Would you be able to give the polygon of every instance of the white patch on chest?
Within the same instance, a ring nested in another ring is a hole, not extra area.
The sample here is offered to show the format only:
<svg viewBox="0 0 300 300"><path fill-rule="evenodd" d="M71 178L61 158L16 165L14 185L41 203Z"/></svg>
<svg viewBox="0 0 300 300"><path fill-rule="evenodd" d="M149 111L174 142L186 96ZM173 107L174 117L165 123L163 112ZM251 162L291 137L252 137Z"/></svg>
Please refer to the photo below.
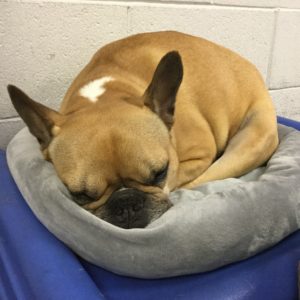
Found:
<svg viewBox="0 0 300 300"><path fill-rule="evenodd" d="M89 100L94 103L98 101L98 97L99 97L104 94L106 90L105 88L105 84L114 80L114 78L110 76L106 76L99 79L94 80L82 87L79 92L80 96L87 98Z"/></svg>

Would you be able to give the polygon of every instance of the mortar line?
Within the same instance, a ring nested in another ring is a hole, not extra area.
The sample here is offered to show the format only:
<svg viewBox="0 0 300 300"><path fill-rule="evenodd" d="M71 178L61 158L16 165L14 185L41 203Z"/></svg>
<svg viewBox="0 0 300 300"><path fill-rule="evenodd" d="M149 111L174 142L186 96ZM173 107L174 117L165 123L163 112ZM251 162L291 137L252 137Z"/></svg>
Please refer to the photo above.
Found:
<svg viewBox="0 0 300 300"><path fill-rule="evenodd" d="M131 28L130 10L130 6L127 6L127 34L128 36Z"/></svg>
<svg viewBox="0 0 300 300"><path fill-rule="evenodd" d="M172 0L162 2L159 0L148 1L146 0L141 1L133 0L111 0L107 1L103 0L102 1L94 0L0 0L0 3L45 3L43 2L50 3L58 3L81 4L88 4L111 5L120 5L124 6L145 5L159 5L162 7L167 7L168 4L180 6L190 6L199 7L203 6L208 7L221 7L235 9L233 8L240 9L253 9L270 10L279 8L284 9L300 10L300 8L295 7L269 6L248 5L244 5L236 4L238 5L228 4L224 4L216 3L212 0L212 1L201 2L201 3L195 1L191 1L179 2Z"/></svg>
<svg viewBox="0 0 300 300"><path fill-rule="evenodd" d="M280 10L281 9L275 9L274 12L275 15L274 16L273 29L272 33L271 42L269 53L268 65L267 70L267 86L269 87L271 83L272 69L274 52L276 40L278 22L278 18Z"/></svg>
<svg viewBox="0 0 300 300"><path fill-rule="evenodd" d="M300 85L298 86L288 86L286 87L272 88L267 89L270 91L278 91L283 90L296 89L300 89Z"/></svg>

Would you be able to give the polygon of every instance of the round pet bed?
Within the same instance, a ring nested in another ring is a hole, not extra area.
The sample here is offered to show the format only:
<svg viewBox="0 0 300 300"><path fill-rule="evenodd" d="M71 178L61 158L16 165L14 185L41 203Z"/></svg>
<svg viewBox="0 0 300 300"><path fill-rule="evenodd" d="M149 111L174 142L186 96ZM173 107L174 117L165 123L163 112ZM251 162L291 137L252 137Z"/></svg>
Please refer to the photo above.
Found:
<svg viewBox="0 0 300 300"><path fill-rule="evenodd" d="M160 278L208 271L249 257L277 243L285 237L299 228L300 190L300 132L284 126L279 126L280 144L276 152L266 165L238 179L228 179L209 183L192 190L178 190L169 195L174 206L145 229L121 229L98 218L80 207L72 201L68 191L58 178L52 165L43 159L37 142L26 129L21 130L10 143L7 150L7 158L11 172L23 196L37 217L50 231L82 257L91 262L118 274L143 278Z"/></svg>

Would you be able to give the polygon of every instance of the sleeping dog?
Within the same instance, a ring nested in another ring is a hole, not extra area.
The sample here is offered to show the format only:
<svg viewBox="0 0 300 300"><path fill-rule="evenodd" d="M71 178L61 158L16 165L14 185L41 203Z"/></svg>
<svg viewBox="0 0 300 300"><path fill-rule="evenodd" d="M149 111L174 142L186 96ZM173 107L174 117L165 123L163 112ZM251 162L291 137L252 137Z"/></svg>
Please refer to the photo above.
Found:
<svg viewBox="0 0 300 300"><path fill-rule="evenodd" d="M168 197L169 192L179 188L193 188L206 182L240 176L265 163L276 149L278 142L276 115L269 94L257 69L245 59L227 49L200 38L176 32L156 32L135 35L109 44L100 49L75 79L68 90L58 112L32 100L16 86L8 85L8 91L15 108L39 143L45 159L52 162L59 177L66 186L75 201L104 220L123 228L144 227L171 207Z"/></svg>

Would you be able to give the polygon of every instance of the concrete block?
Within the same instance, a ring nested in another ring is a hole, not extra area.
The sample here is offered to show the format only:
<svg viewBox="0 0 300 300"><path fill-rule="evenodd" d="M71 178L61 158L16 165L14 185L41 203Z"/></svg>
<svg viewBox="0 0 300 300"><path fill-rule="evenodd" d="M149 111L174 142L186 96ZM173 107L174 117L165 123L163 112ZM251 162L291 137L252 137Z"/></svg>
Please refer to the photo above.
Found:
<svg viewBox="0 0 300 300"><path fill-rule="evenodd" d="M8 83L18 85L34 99L52 107L57 108L71 82L78 73L86 64L94 53L102 46L110 41L118 39L127 35L127 7L123 5L106 4L94 2L89 2L82 4L74 2L0 2L0 93L0 117L16 116L16 113L10 103L6 89Z"/></svg>
<svg viewBox="0 0 300 300"><path fill-rule="evenodd" d="M298 88L293 88L277 90L270 91L270 93L273 99L276 109L278 115L293 119L299 121L300 121L300 87Z"/></svg>
<svg viewBox="0 0 300 300"><path fill-rule="evenodd" d="M271 44L274 21L275 16L273 10L216 7L201 5L198 6L194 5L170 5L166 6L158 5L136 5L129 8L129 32L132 33L166 30L175 30L206 38L229 48L239 53L254 63L266 79Z"/></svg>
<svg viewBox="0 0 300 300"><path fill-rule="evenodd" d="M12 118L14 119L10 119L0 120L0 149L6 149L6 147L11 139L12 139L17 132L25 126L24 122L19 118Z"/></svg>
<svg viewBox="0 0 300 300"><path fill-rule="evenodd" d="M279 88L300 86L300 11L285 10L281 10L278 15L274 45L270 77L270 88Z"/></svg>
<svg viewBox="0 0 300 300"><path fill-rule="evenodd" d="M300 4L299 1L291 0L212 0L213 3L216 4L228 5L237 6L259 7L272 8L279 8L277 7L286 8L300 8Z"/></svg>

